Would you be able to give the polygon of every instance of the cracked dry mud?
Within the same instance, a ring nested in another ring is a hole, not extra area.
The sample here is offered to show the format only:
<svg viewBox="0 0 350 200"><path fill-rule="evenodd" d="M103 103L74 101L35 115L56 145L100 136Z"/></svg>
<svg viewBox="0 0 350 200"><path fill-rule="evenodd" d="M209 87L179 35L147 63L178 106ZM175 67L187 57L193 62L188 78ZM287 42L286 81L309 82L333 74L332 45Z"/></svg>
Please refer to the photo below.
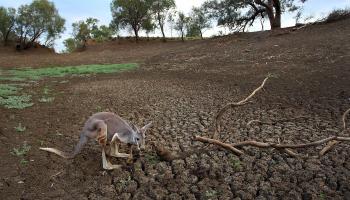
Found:
<svg viewBox="0 0 350 200"><path fill-rule="evenodd" d="M1 144L0 199L7 199L145 199L302 199L350 199L350 143L341 143L320 159L300 160L270 149L245 148L246 155L238 157L224 150L211 146L205 151L198 151L186 157L168 162L160 160L151 144L142 159L136 161L133 166L127 166L124 159L112 159L112 162L124 165L122 169L104 172L101 166L100 150L92 141L75 160L65 160L37 149L43 143L48 146L70 151L76 142L83 123L92 113L99 111L111 111L140 126L152 120L154 125L147 134L147 142L160 144L173 153L200 150L203 144L191 141L195 135L212 136L210 126L217 111L227 103L240 100L257 87L268 73L276 74L277 78L270 79L263 90L253 98L252 103L226 113L223 118L223 129L219 137L224 138L231 133L230 142L254 139L261 141L280 141L286 143L308 142L334 135L341 130L341 115L350 105L350 44L348 40L350 32L349 19L335 23L309 27L287 34L266 32L218 38L205 41L182 42L170 42L158 50L159 46L145 45L132 53L135 60L141 60L143 64L138 70L116 74L69 78L67 83L60 83L55 79L46 79L33 86L33 95L47 85L55 92L55 102L48 104L40 104L21 111L1 109ZM9 153L12 148L22 144L25 139L33 147L26 157L32 161L22 166L18 159ZM247 126L247 122L253 119L265 120L294 118L302 115L300 119L277 123L273 126L255 124ZM19 121L28 128L24 134L17 134L13 128ZM54 62L82 62L73 56L57 58ZM104 59L112 61L111 55L122 58L124 52L117 49L112 55L109 50ZM322 146L297 151L304 154L316 154ZM41 60L40 55L31 55L30 59ZM147 55L141 53L150 49ZM87 63L94 61L88 58Z"/></svg>

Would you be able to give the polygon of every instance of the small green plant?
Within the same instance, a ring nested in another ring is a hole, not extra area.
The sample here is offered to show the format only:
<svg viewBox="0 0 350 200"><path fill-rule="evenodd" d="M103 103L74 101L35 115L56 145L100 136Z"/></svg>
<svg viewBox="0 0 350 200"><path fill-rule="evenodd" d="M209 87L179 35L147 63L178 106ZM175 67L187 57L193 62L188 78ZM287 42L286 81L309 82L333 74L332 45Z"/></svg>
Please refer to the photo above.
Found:
<svg viewBox="0 0 350 200"><path fill-rule="evenodd" d="M17 132L23 132L27 129L26 128L24 125L23 127L21 123L19 123L18 126L14 127Z"/></svg>
<svg viewBox="0 0 350 200"><path fill-rule="evenodd" d="M42 103L47 103L51 102L55 99L54 97L50 97L48 96L50 92L50 89L47 87L46 86L43 90L43 95L45 95L38 100L38 101Z"/></svg>
<svg viewBox="0 0 350 200"><path fill-rule="evenodd" d="M160 162L160 160L158 156L153 154L145 154L145 160L149 163L153 165L158 164L156 163Z"/></svg>
<svg viewBox="0 0 350 200"><path fill-rule="evenodd" d="M101 106L97 105L95 108L96 112L102 112L103 110Z"/></svg>
<svg viewBox="0 0 350 200"><path fill-rule="evenodd" d="M21 147L17 148L13 148L13 151L11 153L16 156L21 157L27 154L31 148L31 146L30 146L25 142Z"/></svg>
<svg viewBox="0 0 350 200"><path fill-rule="evenodd" d="M48 95L50 91L50 89L46 87L43 89L43 94L46 95Z"/></svg>
<svg viewBox="0 0 350 200"><path fill-rule="evenodd" d="M230 161L233 168L234 169L237 171L241 170L242 166L241 165L241 161L239 160L234 159L236 158L231 158Z"/></svg>
<svg viewBox="0 0 350 200"><path fill-rule="evenodd" d="M125 179L123 179L119 180L119 185L123 188L125 188L130 182L132 180L130 175Z"/></svg>
<svg viewBox="0 0 350 200"><path fill-rule="evenodd" d="M207 190L205 193L205 197L208 199L212 199L211 198L217 197L218 193L217 191L210 189L211 190Z"/></svg>
<svg viewBox="0 0 350 200"><path fill-rule="evenodd" d="M44 141L43 140L39 140L40 146L44 146Z"/></svg>
<svg viewBox="0 0 350 200"><path fill-rule="evenodd" d="M54 101L55 98L53 97L43 97L38 100L38 101L42 103L48 103Z"/></svg>
<svg viewBox="0 0 350 200"><path fill-rule="evenodd" d="M23 165L25 165L29 162L23 158L20 160L20 164Z"/></svg>
<svg viewBox="0 0 350 200"><path fill-rule="evenodd" d="M322 191L319 196L321 200L324 200L325 199L325 195Z"/></svg>

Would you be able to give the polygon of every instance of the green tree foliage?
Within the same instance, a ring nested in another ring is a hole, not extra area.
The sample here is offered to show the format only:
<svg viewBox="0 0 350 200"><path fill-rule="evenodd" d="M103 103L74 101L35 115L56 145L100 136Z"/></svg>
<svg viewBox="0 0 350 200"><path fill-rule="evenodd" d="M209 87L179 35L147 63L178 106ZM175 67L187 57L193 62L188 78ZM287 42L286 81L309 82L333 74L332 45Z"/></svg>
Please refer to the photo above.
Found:
<svg viewBox="0 0 350 200"><path fill-rule="evenodd" d="M73 38L69 38L64 41L64 44L66 48L66 52L73 52L76 48L84 49L86 46L87 41L91 39L96 41L98 42L102 42L108 40L112 37L114 33L113 29L105 25L98 26L98 24L99 20L94 18L88 18L84 21L82 20L72 24L73 30L72 34Z"/></svg>
<svg viewBox="0 0 350 200"><path fill-rule="evenodd" d="M7 45L9 38L14 29L16 16L16 11L14 8L10 8L0 7L0 39L3 41L4 45Z"/></svg>
<svg viewBox="0 0 350 200"><path fill-rule="evenodd" d="M288 11L290 12L298 10L298 2L303 3L307 0L208 0L204 5L205 10L210 13L213 18L217 19L218 25L228 26L230 29L243 30L243 32L247 25L252 26L255 20L259 18L263 18L267 17L270 23L271 29L281 28L281 16L284 12Z"/></svg>
<svg viewBox="0 0 350 200"><path fill-rule="evenodd" d="M92 32L97 29L98 29L98 24L97 26L98 20L94 18L89 18L85 20L87 21L79 21L72 24L73 29L73 33L72 34L77 44L75 45L84 48L86 47L86 43L88 39L92 39Z"/></svg>
<svg viewBox="0 0 350 200"><path fill-rule="evenodd" d="M105 25L101 25L99 28L95 29L92 30L92 38L96 40L98 42L106 41L107 40L111 39L115 32L114 33L113 29Z"/></svg>
<svg viewBox="0 0 350 200"><path fill-rule="evenodd" d="M178 15L175 25L174 29L178 31L181 35L182 42L183 40L184 42L184 37L186 33L186 30L187 24L189 20L190 19L183 14L185 13L179 12Z"/></svg>
<svg viewBox="0 0 350 200"><path fill-rule="evenodd" d="M197 25L191 22L191 21L190 19L188 24L187 22L186 29L186 37L200 37L202 36L201 31Z"/></svg>
<svg viewBox="0 0 350 200"><path fill-rule="evenodd" d="M187 32L187 36L194 37L200 36L203 40L203 33L207 28L211 28L211 23L209 15L206 15L204 9L202 8L193 8L189 18L190 19L188 25Z"/></svg>
<svg viewBox="0 0 350 200"><path fill-rule="evenodd" d="M78 44L74 38L69 38L65 40L64 41L63 43L65 47L66 48L64 52L66 53L70 53L74 51L74 50L78 48Z"/></svg>
<svg viewBox="0 0 350 200"><path fill-rule="evenodd" d="M156 28L156 24L155 24L150 20L147 21L142 24L142 29L145 30L147 36L147 40L149 40L149 33L153 32Z"/></svg>
<svg viewBox="0 0 350 200"><path fill-rule="evenodd" d="M51 44L52 46L54 40L65 30L64 26L65 20L59 15L58 11L55 7L54 3L47 0L34 0L31 4L25 5L20 6L18 10L18 15L16 21L16 32L19 38L20 43L22 48L28 48L32 46L34 42L39 42L39 39L45 38L45 44Z"/></svg>
<svg viewBox="0 0 350 200"><path fill-rule="evenodd" d="M167 16L168 18L169 10L170 10L176 7L174 0L154 0L153 4L152 5L152 11L157 22L157 24L161 31L163 37L163 41L166 41L164 30L164 27Z"/></svg>
<svg viewBox="0 0 350 200"><path fill-rule="evenodd" d="M113 24L122 29L127 27L131 27L134 32L136 41L138 41L139 37L139 32L141 28L142 28L144 23L146 23L150 20L151 16L151 12L152 4L154 0L113 0L111 4L111 9L113 20Z"/></svg>

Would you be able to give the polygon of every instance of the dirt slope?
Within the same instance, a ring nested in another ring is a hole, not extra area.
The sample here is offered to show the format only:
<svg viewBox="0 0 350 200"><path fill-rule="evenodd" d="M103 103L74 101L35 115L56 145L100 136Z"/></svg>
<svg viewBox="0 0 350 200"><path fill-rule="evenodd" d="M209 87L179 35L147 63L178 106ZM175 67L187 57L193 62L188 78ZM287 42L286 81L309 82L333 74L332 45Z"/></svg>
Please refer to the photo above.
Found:
<svg viewBox="0 0 350 200"><path fill-rule="evenodd" d="M226 115L222 135L232 134L231 142L253 139L264 141L280 141L285 143L313 141L340 132L340 116L350 105L350 42L350 19L335 23L308 27L289 34L285 31L242 34L207 40L190 42L148 43L109 46L70 55L13 55L1 60L1 66L35 66L84 64L89 63L138 62L143 63L140 69L125 73L76 78L48 79L32 85L31 91L35 98L40 97L43 86L47 86L54 91L55 101L47 104L36 103L33 107L19 111L0 109L0 157L0 199L9 199L181 199L350 199L350 144L342 143L321 159L299 160L273 150L261 150L254 148L246 148L247 155L239 157L211 146L208 152L199 152L188 157L167 162L159 160L151 148L147 149L144 166L139 160L131 167L126 166L125 160L113 159L113 163L124 164L125 168L104 173L101 166L100 150L93 141L73 160L65 160L38 150L41 145L70 150L77 140L80 129L88 116L97 111L112 111L140 126L150 121L155 123L148 135L147 141L158 142L174 152L192 151L203 145L191 140L194 135L210 135L208 128L216 112L226 103L242 99L260 84L264 77L270 73L278 77L269 80L264 91L258 94L252 103ZM34 160L24 165L19 163L19 159L9 153L13 147L17 147L27 141L32 147L25 159ZM266 120L291 118L301 115L305 118L268 125L245 125L250 119ZM28 128L24 133L18 133L13 129L20 122ZM304 154L315 154L320 148L300 150Z"/></svg>

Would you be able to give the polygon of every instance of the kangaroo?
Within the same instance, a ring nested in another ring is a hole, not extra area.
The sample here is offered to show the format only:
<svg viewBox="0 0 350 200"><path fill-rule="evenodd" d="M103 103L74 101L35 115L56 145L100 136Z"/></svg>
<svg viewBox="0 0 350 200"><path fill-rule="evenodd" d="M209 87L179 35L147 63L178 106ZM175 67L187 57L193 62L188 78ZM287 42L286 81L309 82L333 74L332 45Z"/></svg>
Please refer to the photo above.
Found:
<svg viewBox="0 0 350 200"><path fill-rule="evenodd" d="M109 112L100 112L91 116L85 123L81 132L79 142L75 146L73 151L69 153L61 151L57 149L53 148L40 148L41 150L46 151L57 154L62 157L67 159L71 159L75 157L81 150L86 143L91 139L97 140L101 147L102 151L102 164L103 168L108 170L115 169L120 167L120 165L114 165L109 162L106 157L106 154L115 157L129 158L129 160L132 160L132 145L136 145L139 150L145 150L145 136L146 130L150 127L152 123L146 125L140 129L133 125L129 125L127 122L117 115L113 113ZM130 154L123 153L119 153L117 139L121 142L128 144L130 148Z"/></svg>

